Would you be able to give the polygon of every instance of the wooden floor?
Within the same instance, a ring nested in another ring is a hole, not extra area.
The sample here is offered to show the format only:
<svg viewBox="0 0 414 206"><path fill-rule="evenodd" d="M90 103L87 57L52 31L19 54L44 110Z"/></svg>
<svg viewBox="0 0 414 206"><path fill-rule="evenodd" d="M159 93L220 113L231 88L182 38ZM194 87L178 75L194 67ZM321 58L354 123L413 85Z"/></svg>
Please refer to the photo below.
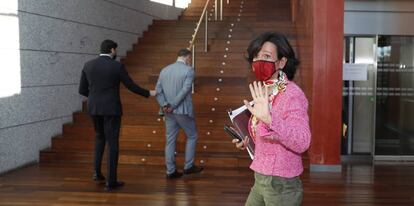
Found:
<svg viewBox="0 0 414 206"><path fill-rule="evenodd" d="M126 182L125 187L113 193L103 193L103 185L96 184L91 181L91 166L83 164L59 165L48 164L31 166L0 176L0 205L39 205L46 206L51 205L55 206L78 205L124 205L144 206L161 205L193 206L212 205L243 205L253 181L251 171L247 169L220 169L206 168L202 174L190 176L177 180L165 180L164 168L145 166L120 166L119 171L120 179ZM305 172L302 177L305 192L303 205L414 205L414 165L379 165L373 166L365 164L353 165L344 165L342 173L313 173Z"/></svg>

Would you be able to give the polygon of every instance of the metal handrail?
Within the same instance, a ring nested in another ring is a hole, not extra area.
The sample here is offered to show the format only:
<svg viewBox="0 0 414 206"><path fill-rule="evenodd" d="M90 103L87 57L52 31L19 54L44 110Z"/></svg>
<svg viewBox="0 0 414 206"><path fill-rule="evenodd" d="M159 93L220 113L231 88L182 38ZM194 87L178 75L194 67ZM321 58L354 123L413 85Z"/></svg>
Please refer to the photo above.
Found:
<svg viewBox="0 0 414 206"><path fill-rule="evenodd" d="M194 46L194 43L196 38L202 21L204 16L205 16L205 25L206 29L205 34L205 52L207 52L207 31L208 25L207 27L208 17L207 12L206 12L208 4L210 0L207 0L202 13L200 18L197 24L197 26L193 35L192 36L192 41L191 39L190 44L188 48L188 49L192 50Z"/></svg>
<svg viewBox="0 0 414 206"><path fill-rule="evenodd" d="M208 21L207 8L210 1L211 0L207 0L202 12L202 13L198 22L194 33L190 42L189 41L190 44L188 48L189 50L193 50L194 44L200 27L204 17L205 21L205 44L204 51L207 52L208 48L207 49L208 41ZM220 0L220 21L224 20L223 19L223 0ZM215 0L214 4L215 14L215 21L217 21L218 5L218 0ZM227 4L229 4L229 0L227 0Z"/></svg>
<svg viewBox="0 0 414 206"><path fill-rule="evenodd" d="M204 48L204 52L208 52L208 21L209 21L207 13L207 8L210 1L211 0L207 0L199 20L196 26L196 28L191 40L188 48L192 53L192 66L195 70L195 64L196 58L195 53L196 55L195 48L195 41L200 27L202 22L203 18L205 19L205 31ZM222 21L223 11L223 0L220 0L220 21ZM215 0L215 21L217 21L217 16L218 8L217 1L219 0ZM193 82L192 89L192 93L194 93L194 84ZM229 4L229 0L227 0L227 4Z"/></svg>

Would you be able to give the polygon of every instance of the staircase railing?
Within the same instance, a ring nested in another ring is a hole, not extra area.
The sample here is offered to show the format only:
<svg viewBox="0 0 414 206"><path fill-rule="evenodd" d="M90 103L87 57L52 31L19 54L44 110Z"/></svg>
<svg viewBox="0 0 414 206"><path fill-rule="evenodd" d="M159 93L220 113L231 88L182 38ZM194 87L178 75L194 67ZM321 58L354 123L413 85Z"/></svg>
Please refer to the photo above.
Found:
<svg viewBox="0 0 414 206"><path fill-rule="evenodd" d="M196 25L196 28L194 33L193 33L191 41L189 42L190 44L188 48L189 49L193 51L194 50L195 42L197 36L203 20L204 18L205 26L205 30L204 47L204 51L207 52L208 52L208 21L209 21L207 13L207 8L210 1L211 0L207 0L203 9L202 13L198 22ZM220 0L220 21L222 21L223 17L223 0ZM218 0L215 0L215 7L214 5L215 13L215 19L217 22L218 6ZM227 4L229 4L229 0L227 0Z"/></svg>
<svg viewBox="0 0 414 206"><path fill-rule="evenodd" d="M195 46L195 41L199 30L201 25L202 20L205 19L205 44L204 51L207 52L208 36L208 21L207 8L210 1L211 0L207 0L202 12L201 16L197 24L196 23L196 28L194 33L192 36L192 40L191 38L190 44L188 48L189 49L193 51Z"/></svg>
<svg viewBox="0 0 414 206"><path fill-rule="evenodd" d="M195 70L195 61L196 55L195 57L196 52L195 41L197 37L198 32L201 26L203 19L205 23L204 46L204 52L208 52L208 21L209 21L207 12L207 8L209 4L210 0L207 0L203 9L201 16L196 25L196 27L191 39L190 44L188 48L192 53L192 66ZM217 21L218 7L218 0L215 0L214 4L215 14L215 21ZM220 21L222 21L223 17L223 0L220 0ZM194 92L194 83L193 85L193 94ZM227 4L229 4L229 0L227 0Z"/></svg>

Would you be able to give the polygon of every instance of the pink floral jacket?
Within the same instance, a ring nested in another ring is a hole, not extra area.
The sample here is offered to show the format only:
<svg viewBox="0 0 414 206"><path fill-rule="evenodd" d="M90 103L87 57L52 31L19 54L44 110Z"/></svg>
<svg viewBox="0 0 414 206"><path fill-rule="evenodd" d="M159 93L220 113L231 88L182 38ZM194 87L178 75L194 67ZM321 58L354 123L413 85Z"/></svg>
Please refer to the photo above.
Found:
<svg viewBox="0 0 414 206"><path fill-rule="evenodd" d="M305 152L309 147L311 139L311 135L309 126L308 107L308 102L303 92L294 82L288 81L287 87L285 92L280 92L274 100L270 110L272 122L268 125L259 121L256 127L254 141L255 139L255 153L253 161L250 167L253 171L264 175L277 176L288 178L299 176L303 171L302 159L301 154ZM250 133L252 133L251 121L249 127Z"/></svg>

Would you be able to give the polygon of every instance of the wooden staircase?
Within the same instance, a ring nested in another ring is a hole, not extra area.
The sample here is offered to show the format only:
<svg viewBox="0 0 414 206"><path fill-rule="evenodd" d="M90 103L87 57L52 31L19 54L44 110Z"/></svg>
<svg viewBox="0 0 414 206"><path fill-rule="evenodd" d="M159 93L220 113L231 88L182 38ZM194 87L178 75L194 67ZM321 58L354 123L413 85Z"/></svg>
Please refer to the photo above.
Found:
<svg viewBox="0 0 414 206"><path fill-rule="evenodd" d="M223 125L229 122L226 109L239 107L244 99L249 98L248 83L251 79L251 74L248 64L244 58L248 44L257 35L265 31L274 31L285 33L289 38L292 45L296 49L295 29L294 24L290 22L290 0L230 0L229 4L224 3L223 21L214 21L213 0L207 10L211 19L208 30L209 36L208 53L203 52L204 25L197 38L195 92L193 100L199 136L196 157L196 164L212 167L248 167L251 162L246 152L236 150L230 139L223 130ZM176 60L176 53L180 49L188 46L206 0L193 0L190 6L184 11L178 20L155 20L133 48L122 61L133 79L141 86L148 89L154 89L159 73L162 68ZM165 130L162 118L158 116L158 105L155 98L146 99L136 95L122 88L121 95L124 112L120 140L120 164L153 165L164 165ZM92 163L94 142L94 130L83 103L83 110L73 114L73 123L63 125L63 134L52 139L52 147L40 152L40 163ZM182 166L185 147L185 135L181 131L177 144L177 164Z"/></svg>

